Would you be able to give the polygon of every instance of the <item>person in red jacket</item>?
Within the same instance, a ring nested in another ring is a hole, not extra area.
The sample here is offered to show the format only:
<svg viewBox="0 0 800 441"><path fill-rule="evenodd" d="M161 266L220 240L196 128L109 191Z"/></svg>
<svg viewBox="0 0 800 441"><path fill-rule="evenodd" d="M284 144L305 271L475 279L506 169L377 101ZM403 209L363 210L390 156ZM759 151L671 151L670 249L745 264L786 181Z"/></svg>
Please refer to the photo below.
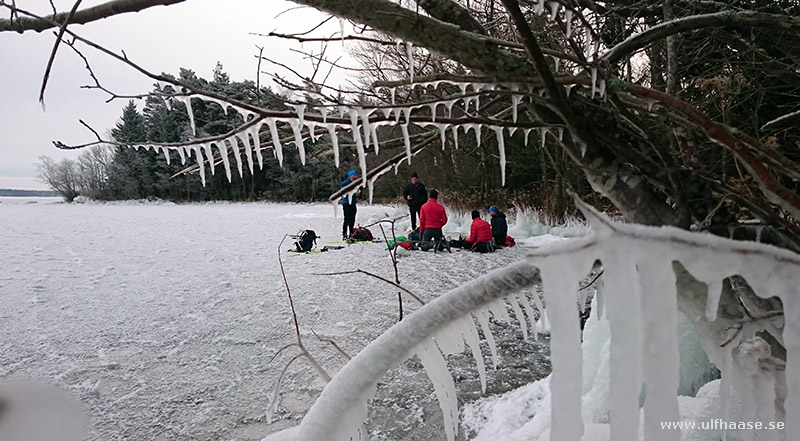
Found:
<svg viewBox="0 0 800 441"><path fill-rule="evenodd" d="M492 231L489 223L481 218L479 211L475 210L471 213L473 221L470 230L470 235L465 240L467 247L472 251L477 251L483 253L494 251Z"/></svg>
<svg viewBox="0 0 800 441"><path fill-rule="evenodd" d="M438 190L430 190L429 198L427 202L421 207L419 216L420 220L420 232L422 239L420 247L422 251L428 251L431 247L431 241L435 241L437 251L445 248L450 251L449 245L445 239L442 232L442 228L447 222L448 218L444 207L437 202Z"/></svg>

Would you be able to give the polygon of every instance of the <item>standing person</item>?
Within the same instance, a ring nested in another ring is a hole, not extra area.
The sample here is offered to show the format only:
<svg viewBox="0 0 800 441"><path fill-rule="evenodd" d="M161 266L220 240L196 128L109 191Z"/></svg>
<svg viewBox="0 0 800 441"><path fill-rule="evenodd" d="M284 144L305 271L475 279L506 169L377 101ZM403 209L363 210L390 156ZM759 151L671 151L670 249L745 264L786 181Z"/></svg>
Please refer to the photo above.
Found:
<svg viewBox="0 0 800 441"><path fill-rule="evenodd" d="M428 195L425 185L418 180L418 176L416 172L413 172L411 178L411 183L406 186L403 192L403 195L409 207L411 222L411 229L414 230L417 228L417 217L423 204L427 203Z"/></svg>
<svg viewBox="0 0 800 441"><path fill-rule="evenodd" d="M477 251L483 253L490 252L494 250L492 239L493 239L492 231L489 223L480 218L480 212L474 209L471 214L473 220L470 229L470 233L469 237L465 239L467 245L471 251Z"/></svg>
<svg viewBox="0 0 800 441"><path fill-rule="evenodd" d="M489 213L491 217L491 224L492 234L496 245L503 246L507 236L508 228L505 214L500 211L496 206L491 206L489 209Z"/></svg>
<svg viewBox="0 0 800 441"><path fill-rule="evenodd" d="M361 188L358 188L354 194L350 196L346 195L341 198L341 203L343 207L343 213L344 217L342 229L342 236L343 240L346 240L353 235L357 210L356 203L361 194ZM346 187L359 178L358 174L355 170L351 170L348 174L348 178L343 181L340 185L340 189Z"/></svg>
<svg viewBox="0 0 800 441"><path fill-rule="evenodd" d="M423 251L428 251L431 247L430 241L435 239L437 250L441 246L445 247L449 250L449 245L445 240L442 233L442 228L447 222L448 218L444 207L437 202L438 192L436 189L430 191L430 197L426 203L421 207L419 215L420 221L420 232L422 236L422 241L420 247Z"/></svg>

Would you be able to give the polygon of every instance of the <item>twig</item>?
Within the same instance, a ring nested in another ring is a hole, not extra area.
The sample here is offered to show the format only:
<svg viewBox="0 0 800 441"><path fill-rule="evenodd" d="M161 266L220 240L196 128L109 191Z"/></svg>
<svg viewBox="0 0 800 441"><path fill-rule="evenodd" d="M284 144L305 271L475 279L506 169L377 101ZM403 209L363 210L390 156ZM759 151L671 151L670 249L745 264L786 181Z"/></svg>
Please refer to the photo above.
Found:
<svg viewBox="0 0 800 441"><path fill-rule="evenodd" d="M345 351L333 340L329 338L323 338L316 333L312 327L311 331L320 341L328 343L332 346L343 356L349 361L352 357Z"/></svg>
<svg viewBox="0 0 800 441"><path fill-rule="evenodd" d="M77 10L82 0L77 0L70 11L65 20L61 26L56 38L52 51L45 70L39 96L39 102L44 105L44 97L45 91L58 48L69 23Z"/></svg>
<svg viewBox="0 0 800 441"><path fill-rule="evenodd" d="M422 299L412 292L404 287L396 283L377 275L361 269L356 270L340 272L326 273L312 273L315 275L342 275L358 273L362 273L376 278L396 287L401 290L405 292L413 298L422 305L426 304Z"/></svg>

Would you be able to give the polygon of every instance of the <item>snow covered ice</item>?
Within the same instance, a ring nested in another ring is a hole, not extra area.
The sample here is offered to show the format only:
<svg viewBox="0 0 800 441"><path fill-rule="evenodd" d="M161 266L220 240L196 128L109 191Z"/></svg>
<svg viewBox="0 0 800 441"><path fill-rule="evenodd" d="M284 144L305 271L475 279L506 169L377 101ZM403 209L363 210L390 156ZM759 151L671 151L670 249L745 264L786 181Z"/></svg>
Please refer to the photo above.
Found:
<svg viewBox="0 0 800 441"><path fill-rule="evenodd" d="M89 420L88 441L173 439L210 440L258 440L279 429L295 425L324 386L306 362L299 360L289 367L275 424L267 426L265 414L270 391L279 371L294 353L289 350L269 363L279 348L294 341L294 329L277 260L278 245L284 235L311 228L321 236L320 245L340 237L342 217L330 204L144 204L136 202L112 204L22 204L20 198L4 198L0 206L0 230L3 234L0 256L0 324L0 384L25 378L64 389L80 402ZM332 374L346 361L313 335L331 338L353 355L397 321L397 291L383 282L358 274L322 277L313 273L362 269L382 275L393 274L388 254L380 244L358 245L326 253L293 255L286 252L292 243L287 239L280 251L297 307L305 345ZM444 439L444 428L432 386L419 365L412 362L390 372L380 384L370 418L381 423L368 428L378 440L425 433L424 439ZM429 300L485 272L524 257L523 245L490 256L470 253L411 253L400 256L400 279L405 287ZM462 396L478 397L481 387L472 354L464 354L454 371L470 385ZM503 365L489 377L488 389L491 394L516 385L515 370ZM394 214L395 207L360 205L357 220L362 224ZM538 363L541 355L512 354L500 348L500 358L526 364ZM469 231L468 219L454 216L447 234ZM508 347L520 336L518 330L499 343ZM544 344L526 343L529 351L546 351ZM418 307L413 301L404 301L406 315ZM529 236L534 226L525 224L518 237ZM380 238L380 228L370 228Z"/></svg>

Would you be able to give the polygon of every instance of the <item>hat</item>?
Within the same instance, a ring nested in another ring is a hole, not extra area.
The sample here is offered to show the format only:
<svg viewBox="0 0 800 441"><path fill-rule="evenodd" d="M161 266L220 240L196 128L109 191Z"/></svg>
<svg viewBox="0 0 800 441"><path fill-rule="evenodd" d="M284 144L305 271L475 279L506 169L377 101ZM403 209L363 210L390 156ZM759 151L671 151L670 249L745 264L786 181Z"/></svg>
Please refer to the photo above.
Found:
<svg viewBox="0 0 800 441"><path fill-rule="evenodd" d="M418 178L418 174L415 172L413 172L411 176L413 178Z"/></svg>
<svg viewBox="0 0 800 441"><path fill-rule="evenodd" d="M355 170L351 170L350 172L349 170L348 177L351 177L358 174Z"/></svg>
<svg viewBox="0 0 800 441"><path fill-rule="evenodd" d="M489 212L496 212L500 211L494 206L490 206L492 207L489 207Z"/></svg>

